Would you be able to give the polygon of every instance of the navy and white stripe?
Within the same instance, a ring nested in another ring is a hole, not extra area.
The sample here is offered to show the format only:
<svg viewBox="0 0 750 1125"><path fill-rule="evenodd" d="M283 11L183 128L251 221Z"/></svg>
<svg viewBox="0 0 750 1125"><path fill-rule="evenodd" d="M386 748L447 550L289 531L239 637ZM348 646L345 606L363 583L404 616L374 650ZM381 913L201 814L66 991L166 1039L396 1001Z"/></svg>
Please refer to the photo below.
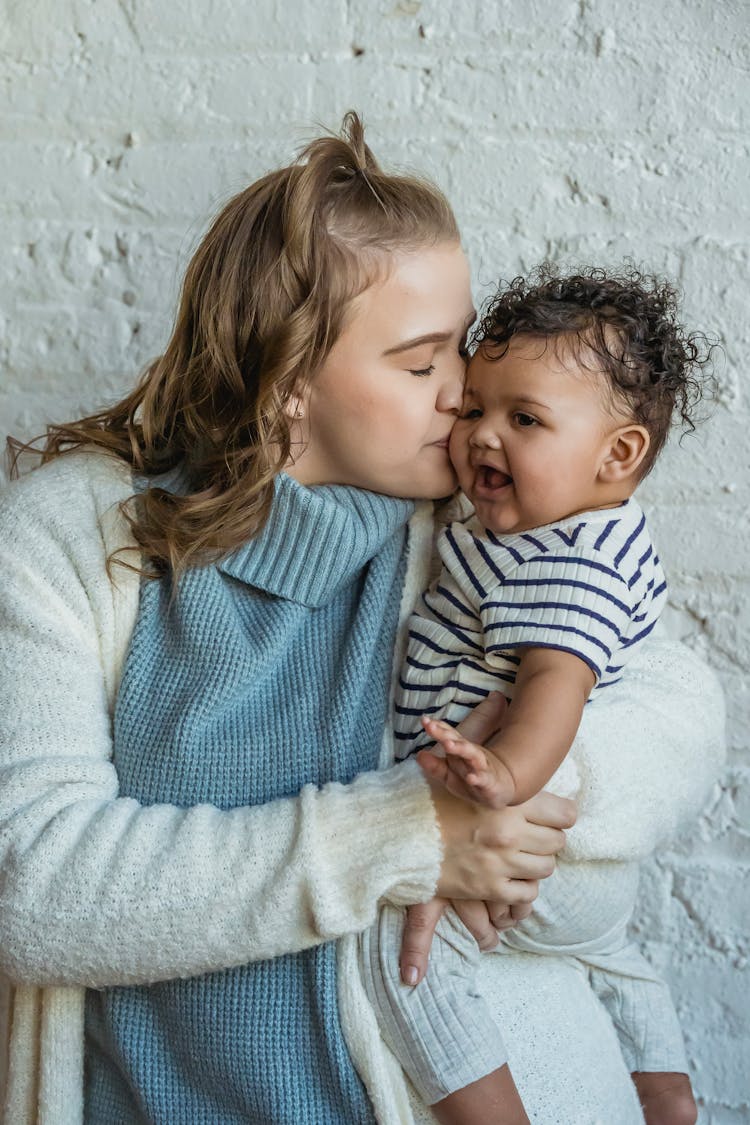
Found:
<svg viewBox="0 0 750 1125"><path fill-rule="evenodd" d="M440 534L438 548L443 566L438 580L425 592L410 621L408 651L399 682L395 727L400 758L430 741L420 725L420 715L429 714L454 723L491 690L499 690L511 699L521 652L526 647L549 647L574 653L594 671L597 691L619 680L623 667L656 624L666 599L666 580L649 536L644 513L632 498L618 508L589 512L519 534L499 537L484 529L475 517L465 523L453 523Z"/></svg>

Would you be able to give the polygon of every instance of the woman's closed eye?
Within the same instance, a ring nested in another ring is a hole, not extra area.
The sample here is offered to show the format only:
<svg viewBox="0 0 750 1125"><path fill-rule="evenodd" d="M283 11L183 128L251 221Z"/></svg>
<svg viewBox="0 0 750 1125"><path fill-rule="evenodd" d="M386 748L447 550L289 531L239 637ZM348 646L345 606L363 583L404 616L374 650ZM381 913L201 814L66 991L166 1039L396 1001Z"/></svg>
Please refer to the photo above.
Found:
<svg viewBox="0 0 750 1125"><path fill-rule="evenodd" d="M409 369L410 373L415 376L420 377L425 377L431 375L435 369L434 364L430 364L428 367L421 369Z"/></svg>

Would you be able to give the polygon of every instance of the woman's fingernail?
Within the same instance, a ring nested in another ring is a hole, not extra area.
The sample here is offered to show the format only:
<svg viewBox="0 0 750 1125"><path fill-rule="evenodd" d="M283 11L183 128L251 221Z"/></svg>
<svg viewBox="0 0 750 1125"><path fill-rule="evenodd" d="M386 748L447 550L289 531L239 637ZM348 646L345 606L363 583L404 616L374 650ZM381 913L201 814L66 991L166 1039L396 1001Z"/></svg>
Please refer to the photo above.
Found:
<svg viewBox="0 0 750 1125"><path fill-rule="evenodd" d="M404 971L404 975L405 983L412 987L416 985L418 981L418 969L414 966L407 966Z"/></svg>

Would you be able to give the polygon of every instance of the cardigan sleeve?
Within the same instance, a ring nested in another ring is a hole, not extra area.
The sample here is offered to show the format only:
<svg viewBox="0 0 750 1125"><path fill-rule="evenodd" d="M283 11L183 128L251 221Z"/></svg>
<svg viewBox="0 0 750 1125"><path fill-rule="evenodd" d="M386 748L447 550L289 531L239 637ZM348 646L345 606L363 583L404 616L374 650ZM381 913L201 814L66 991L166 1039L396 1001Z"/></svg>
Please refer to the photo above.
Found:
<svg viewBox="0 0 750 1125"><path fill-rule="evenodd" d="M372 922L381 896L401 904L427 900L434 892L440 864L440 837L429 789L417 766L410 764L362 775L349 785L306 786L297 797L223 811L207 804L185 809L169 805L144 806L118 796L111 741L112 673L128 641L117 634L123 609L105 572L103 495L111 505L130 494L129 480L112 487L113 472L90 454L65 456L10 487L0 509L0 646L4 657L0 677L0 970L17 983L100 987L191 976L295 951L362 929Z"/></svg>
<svg viewBox="0 0 750 1125"><path fill-rule="evenodd" d="M725 718L723 694L716 676L697 654L681 644L660 637L650 639L627 666L619 683L607 688L595 702L586 706L570 754L576 765L580 782L578 823L567 834L566 857L573 860L642 860L679 831L694 825L717 782L725 756Z"/></svg>

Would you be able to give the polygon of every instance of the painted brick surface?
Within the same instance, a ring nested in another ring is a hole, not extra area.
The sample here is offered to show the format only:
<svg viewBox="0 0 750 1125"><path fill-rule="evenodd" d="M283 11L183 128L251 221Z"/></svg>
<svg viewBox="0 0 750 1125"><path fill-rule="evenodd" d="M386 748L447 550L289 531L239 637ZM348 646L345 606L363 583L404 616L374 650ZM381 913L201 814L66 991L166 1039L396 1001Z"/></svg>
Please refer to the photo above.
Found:
<svg viewBox="0 0 750 1125"><path fill-rule="evenodd" d="M668 626L718 668L729 698L729 767L699 825L646 867L636 933L674 988L686 1031L704 1125L750 1122L750 746L750 613L748 404L742 378L750 341L747 307L750 282L750 8L746 0L632 0L530 0L526 3L419 0L184 0L177 6L150 0L0 0L0 137L2 252L0 259L0 432L23 436L116 398L167 339L181 271L211 215L235 190L283 160L312 133L316 122L335 127L347 107L358 107L369 124L370 142L385 162L428 172L456 204L481 300L497 276L511 277L547 256L572 261L615 262L626 256L676 277L685 291L685 320L721 337L720 396L712 419L696 437L671 446L641 492L671 580Z"/></svg>

